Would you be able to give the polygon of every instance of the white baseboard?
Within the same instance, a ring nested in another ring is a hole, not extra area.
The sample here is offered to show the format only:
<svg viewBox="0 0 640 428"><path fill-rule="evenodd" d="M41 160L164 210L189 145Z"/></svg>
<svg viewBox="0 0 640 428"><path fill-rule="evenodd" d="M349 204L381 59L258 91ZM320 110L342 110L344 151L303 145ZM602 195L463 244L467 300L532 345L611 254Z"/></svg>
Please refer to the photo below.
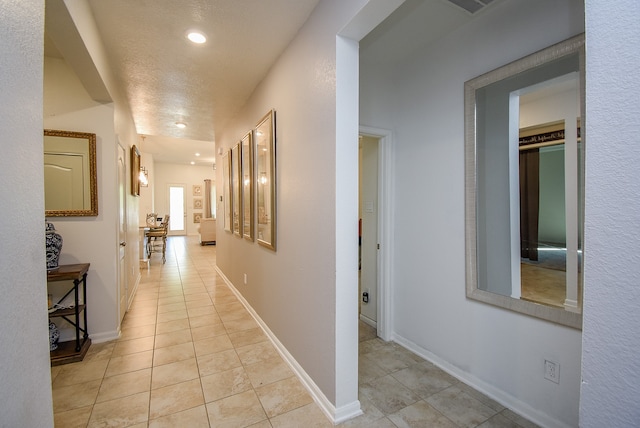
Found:
<svg viewBox="0 0 640 428"><path fill-rule="evenodd" d="M94 344L106 342L118 339L120 336L120 332L118 331L112 331L110 332L106 332L94 334L89 335L92 342Z"/></svg>
<svg viewBox="0 0 640 428"><path fill-rule="evenodd" d="M455 366L409 340L394 333L391 340L404 347L419 356L432 363L449 374L480 392L516 413L542 427L553 428L570 428L572 427L535 409L518 399L491 385L467 372L463 371Z"/></svg>
<svg viewBox="0 0 640 428"><path fill-rule="evenodd" d="M140 271L138 271L138 274L135 282L133 291L129 294L130 297L127 303L127 307L126 312L128 312L131 307L132 304L136 295L138 287L139 286L142 275ZM148 263L148 260L146 260L145 263Z"/></svg>
<svg viewBox="0 0 640 428"><path fill-rule="evenodd" d="M360 320L361 321L373 328L377 329L377 322L369 318L364 315L360 314L359 318Z"/></svg>
<svg viewBox="0 0 640 428"><path fill-rule="evenodd" d="M310 377L283 345L232 283L216 265L216 271L223 279L227 285L255 320L270 340L283 359L297 376L303 385L308 391L314 400L332 423L337 424L360 415L363 413L360 407L360 402L357 400L339 408L334 406Z"/></svg>

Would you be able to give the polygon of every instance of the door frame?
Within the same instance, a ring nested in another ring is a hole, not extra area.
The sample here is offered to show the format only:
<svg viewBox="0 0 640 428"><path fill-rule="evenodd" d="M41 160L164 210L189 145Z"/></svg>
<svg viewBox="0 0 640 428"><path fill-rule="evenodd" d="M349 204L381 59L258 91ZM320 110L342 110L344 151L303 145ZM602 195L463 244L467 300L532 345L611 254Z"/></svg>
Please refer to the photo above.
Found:
<svg viewBox="0 0 640 428"><path fill-rule="evenodd" d="M117 239L118 251L117 249L118 283L117 287L118 293L118 325L119 328L131 302L129 299L129 280L127 263L127 259L129 252L126 247L126 243L128 235L127 208L127 198L129 186L128 185L128 170L127 155L128 151L117 138L117 151L116 162L118 163L121 156L123 160L123 164L122 177L120 173L119 165L116 165L117 177L118 201L118 225L116 229L118 235ZM122 222L122 235L119 227Z"/></svg>
<svg viewBox="0 0 640 428"><path fill-rule="evenodd" d="M171 187L183 187L183 214L184 229L176 231L171 231L171 222L174 216L171 216L169 223L169 229L167 235L170 236L187 236L187 210L188 212L187 201L188 197L187 192L187 184L183 183L168 183L166 188L167 206L167 210L170 215L171 211Z"/></svg>
<svg viewBox="0 0 640 428"><path fill-rule="evenodd" d="M377 259L377 335L386 341L392 340L393 323L392 294L393 245L394 237L392 225L393 221L393 162L394 152L392 132L390 130L360 125L358 134L378 139L378 223L377 228L379 248Z"/></svg>

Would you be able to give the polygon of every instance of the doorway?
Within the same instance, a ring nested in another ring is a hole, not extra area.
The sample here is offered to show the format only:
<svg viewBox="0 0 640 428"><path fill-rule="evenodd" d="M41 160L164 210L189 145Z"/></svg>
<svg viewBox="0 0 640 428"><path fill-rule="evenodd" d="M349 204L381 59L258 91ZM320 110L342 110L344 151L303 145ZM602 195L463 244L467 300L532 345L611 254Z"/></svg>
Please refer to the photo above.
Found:
<svg viewBox="0 0 640 428"><path fill-rule="evenodd" d="M128 287L126 263L126 238L127 234L126 215L127 176L126 159L126 150L118 143L117 175L118 201L118 273L118 299L119 323L122 321L128 308L129 301L128 296L129 291Z"/></svg>
<svg viewBox="0 0 640 428"><path fill-rule="evenodd" d="M360 223L359 304L359 320L375 328L378 336L386 341L391 340L392 327L391 322L392 318L390 301L391 291L391 277L393 237L391 226L392 216L392 164L393 148L391 132L383 129L361 126L359 134L359 215Z"/></svg>
<svg viewBox="0 0 640 428"><path fill-rule="evenodd" d="M170 184L168 187L169 213L170 217L168 235L186 235L186 226L185 222L186 216L186 193L184 184Z"/></svg>
<svg viewBox="0 0 640 428"><path fill-rule="evenodd" d="M359 139L359 294L360 298L359 307L359 319L372 327L377 328L377 321L378 285L377 276L378 264L377 260L378 246L378 152L379 138L360 134Z"/></svg>

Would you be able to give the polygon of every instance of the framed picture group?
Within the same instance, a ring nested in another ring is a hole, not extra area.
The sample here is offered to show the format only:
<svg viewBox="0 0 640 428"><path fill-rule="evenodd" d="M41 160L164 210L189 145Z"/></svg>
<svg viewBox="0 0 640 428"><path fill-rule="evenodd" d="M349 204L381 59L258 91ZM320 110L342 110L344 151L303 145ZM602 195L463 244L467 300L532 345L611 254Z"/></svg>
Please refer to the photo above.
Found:
<svg viewBox="0 0 640 428"><path fill-rule="evenodd" d="M223 154L222 158L224 185L223 193L224 207L224 230L251 241L257 240L259 244L273 250L276 249L276 227L275 138L275 111L271 110L260 120L254 129L250 131L235 145Z"/></svg>

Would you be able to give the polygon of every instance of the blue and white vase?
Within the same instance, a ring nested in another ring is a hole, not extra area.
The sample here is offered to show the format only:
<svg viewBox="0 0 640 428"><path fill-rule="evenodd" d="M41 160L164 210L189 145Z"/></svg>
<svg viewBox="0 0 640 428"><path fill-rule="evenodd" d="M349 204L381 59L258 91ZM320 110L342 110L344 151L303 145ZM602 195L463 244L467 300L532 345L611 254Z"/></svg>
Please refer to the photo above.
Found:
<svg viewBox="0 0 640 428"><path fill-rule="evenodd" d="M53 270L57 269L59 265L58 263L61 250L63 244L63 240L61 235L57 233L53 224L49 222L46 222L46 262L47 270Z"/></svg>
<svg viewBox="0 0 640 428"><path fill-rule="evenodd" d="M49 320L49 329L50 347L50 351L55 351L58 347L58 343L60 335L59 329L57 328L56 324Z"/></svg>

